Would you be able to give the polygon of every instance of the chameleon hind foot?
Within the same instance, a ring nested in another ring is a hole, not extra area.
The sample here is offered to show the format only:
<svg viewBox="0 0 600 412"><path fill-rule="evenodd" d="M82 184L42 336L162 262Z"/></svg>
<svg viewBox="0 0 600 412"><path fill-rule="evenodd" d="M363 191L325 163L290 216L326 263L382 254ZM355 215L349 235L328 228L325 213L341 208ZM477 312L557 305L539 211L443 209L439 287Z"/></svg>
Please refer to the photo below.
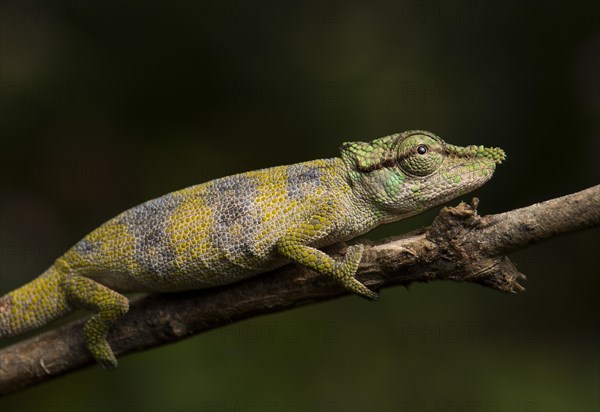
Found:
<svg viewBox="0 0 600 412"><path fill-rule="evenodd" d="M100 365L104 369L113 369L118 366L118 362L111 348L106 339L106 334L107 330L104 326L104 323L99 314L93 316L85 323L84 330L84 335L86 342L86 346L94 358Z"/></svg>
<svg viewBox="0 0 600 412"><path fill-rule="evenodd" d="M80 276L72 276L65 281L67 295L74 305L97 312L84 325L84 336L86 345L89 351L104 370L118 367L118 362L106 338L109 329L115 321L127 313L129 306L129 300L124 296L91 279Z"/></svg>

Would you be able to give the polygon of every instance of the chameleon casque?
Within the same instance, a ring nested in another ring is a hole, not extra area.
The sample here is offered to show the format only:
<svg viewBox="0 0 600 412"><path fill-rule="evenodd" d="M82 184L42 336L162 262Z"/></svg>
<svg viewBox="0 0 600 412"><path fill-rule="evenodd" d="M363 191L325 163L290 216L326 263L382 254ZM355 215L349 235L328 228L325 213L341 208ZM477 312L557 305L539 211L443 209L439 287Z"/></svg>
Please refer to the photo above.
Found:
<svg viewBox="0 0 600 412"><path fill-rule="evenodd" d="M77 308L89 309L95 313L85 324L83 332L88 350L104 368L117 367L117 361L106 339L108 328L129 310L129 301L121 292L173 292L228 284L294 262L333 278L350 291L374 300L378 295L354 278L363 253L363 245L350 246L343 261L336 261L318 248L351 239L381 224L409 217L475 189L490 179L497 165L506 158L502 149L479 146L460 147L448 144L432 133L416 130L391 135L368 142L348 142L342 144L339 157L270 168L233 175L183 189L146 202L122 213L91 232L60 257L42 275L18 289L0 297L0 337L12 336L41 326Z"/></svg>

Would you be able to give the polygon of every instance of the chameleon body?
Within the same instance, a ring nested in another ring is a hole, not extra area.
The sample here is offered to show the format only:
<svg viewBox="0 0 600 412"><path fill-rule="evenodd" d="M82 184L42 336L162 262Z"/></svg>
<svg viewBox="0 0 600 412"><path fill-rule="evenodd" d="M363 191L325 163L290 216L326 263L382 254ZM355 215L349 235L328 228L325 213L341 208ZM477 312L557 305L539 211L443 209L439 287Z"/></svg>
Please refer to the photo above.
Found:
<svg viewBox="0 0 600 412"><path fill-rule="evenodd" d="M410 131L388 136L369 142L350 142L342 144L340 157L271 168L229 176L174 192L134 207L113 218L86 236L60 257L42 275L20 288L0 297L0 337L12 336L40 326L77 308L84 308L95 312L83 327L86 345L96 360L105 368L116 367L117 361L106 339L108 328L128 310L128 300L122 292L172 292L228 284L292 262L296 262L337 280L348 290L375 300L378 295L354 278L363 250L359 244L349 247L343 261L336 261L318 248L351 239L381 224L411 216L477 188L490 179L496 167L505 157L502 149L479 146L460 147L447 144L434 134L423 131Z"/></svg>

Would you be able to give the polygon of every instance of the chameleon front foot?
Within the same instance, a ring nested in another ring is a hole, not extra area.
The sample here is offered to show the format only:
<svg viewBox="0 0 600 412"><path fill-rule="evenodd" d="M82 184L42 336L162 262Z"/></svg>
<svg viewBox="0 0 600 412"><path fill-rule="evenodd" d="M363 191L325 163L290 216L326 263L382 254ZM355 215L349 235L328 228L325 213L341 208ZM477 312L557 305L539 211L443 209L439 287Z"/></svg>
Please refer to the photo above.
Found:
<svg viewBox="0 0 600 412"><path fill-rule="evenodd" d="M279 252L283 255L307 267L325 275L330 276L339 282L345 288L350 291L372 300L378 300L378 295L376 292L372 291L354 277L356 273L364 251L364 245L355 245L348 247L346 254L342 262L338 262L325 253L315 248L299 243L293 236L290 238L284 238L278 245Z"/></svg>
<svg viewBox="0 0 600 412"><path fill-rule="evenodd" d="M353 245L348 248L343 262L339 263L336 263L336 273L334 275L339 282L347 289L371 300L379 300L379 295L360 282L354 277L356 273L364 252L364 245Z"/></svg>

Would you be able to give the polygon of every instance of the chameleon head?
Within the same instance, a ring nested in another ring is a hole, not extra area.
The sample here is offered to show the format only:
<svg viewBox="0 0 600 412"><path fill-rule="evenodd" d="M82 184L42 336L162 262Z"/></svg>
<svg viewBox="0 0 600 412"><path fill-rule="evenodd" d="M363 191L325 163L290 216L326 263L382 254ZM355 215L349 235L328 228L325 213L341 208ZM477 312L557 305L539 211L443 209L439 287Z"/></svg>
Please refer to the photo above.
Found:
<svg viewBox="0 0 600 412"><path fill-rule="evenodd" d="M505 159L504 150L497 148L486 148L482 146L471 146L461 147L448 144L431 132L415 130L380 138L368 143L360 142L352 142L344 143L341 148L341 155L349 171L349 180L354 194L362 200L376 207L377 211L384 220L394 220L416 214L478 188L490 179L497 165Z"/></svg>

